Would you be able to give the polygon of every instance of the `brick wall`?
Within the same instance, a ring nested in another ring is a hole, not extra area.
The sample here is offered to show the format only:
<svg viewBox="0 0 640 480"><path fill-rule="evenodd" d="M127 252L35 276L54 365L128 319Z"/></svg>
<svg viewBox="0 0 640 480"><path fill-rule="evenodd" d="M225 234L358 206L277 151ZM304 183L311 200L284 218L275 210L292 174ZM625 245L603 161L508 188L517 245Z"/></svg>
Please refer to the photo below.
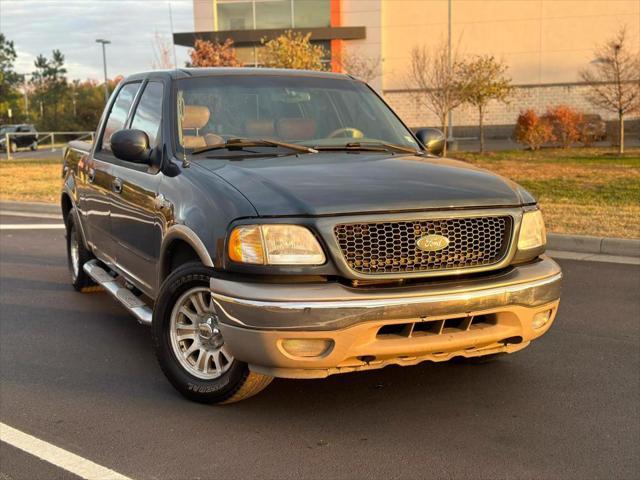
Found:
<svg viewBox="0 0 640 480"><path fill-rule="evenodd" d="M559 84L555 85L516 86L508 105L497 102L491 102L487 108L485 118L486 131L489 137L504 138L509 137L512 132L519 112L531 107L541 114L545 111L547 106L564 104L585 113L596 113L601 115L604 120L615 120L615 115L601 110L595 107L586 99L585 94L588 87L580 84ZM384 98L409 127L440 126L437 117L423 107L418 107L414 93L409 91L391 90L384 92ZM478 113L476 109L465 106L454 110L454 125L456 129L456 136L477 136ZM628 128L633 129L637 128L638 116L628 118Z"/></svg>

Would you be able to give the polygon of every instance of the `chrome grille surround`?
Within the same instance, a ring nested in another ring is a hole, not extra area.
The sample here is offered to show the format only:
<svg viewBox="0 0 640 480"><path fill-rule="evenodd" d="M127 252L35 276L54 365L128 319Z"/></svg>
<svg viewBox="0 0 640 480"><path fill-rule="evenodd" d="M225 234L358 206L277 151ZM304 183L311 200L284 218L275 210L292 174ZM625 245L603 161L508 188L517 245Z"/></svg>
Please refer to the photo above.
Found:
<svg viewBox="0 0 640 480"><path fill-rule="evenodd" d="M346 265L356 274L364 276L394 276L398 274L423 275L455 273L462 271L485 270L498 267L504 264L509 252L516 222L513 216L503 212L492 214L463 216L458 211L456 215L433 217L427 214L423 218L382 221L371 221L352 223L341 223L334 226L333 230L334 236ZM429 252L418 249L416 245L417 240L426 235L441 235L448 238L450 244L439 251Z"/></svg>

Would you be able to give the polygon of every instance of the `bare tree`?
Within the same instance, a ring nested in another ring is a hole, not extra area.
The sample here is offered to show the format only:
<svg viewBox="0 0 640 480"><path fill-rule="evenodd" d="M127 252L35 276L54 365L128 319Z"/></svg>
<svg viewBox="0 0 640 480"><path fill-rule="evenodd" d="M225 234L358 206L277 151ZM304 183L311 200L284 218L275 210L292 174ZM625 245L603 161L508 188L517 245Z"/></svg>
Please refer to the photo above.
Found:
<svg viewBox="0 0 640 480"><path fill-rule="evenodd" d="M452 67L457 63L453 54L450 69L448 47L445 42L441 42L433 48L424 47L414 47L411 53L411 61L408 81L415 93L415 99L419 106L426 108L435 114L439 120L442 131L447 138L447 118L450 112L461 104L463 99L460 93L457 69ZM442 155L446 155L446 144Z"/></svg>
<svg viewBox="0 0 640 480"><path fill-rule="evenodd" d="M477 108L479 117L480 141L480 152L484 153L485 149L484 124L484 117L488 103L493 100L505 103L512 91L511 81L506 75L507 66L502 62L498 61L492 56L475 56L468 60L464 60L456 65L459 88L463 101Z"/></svg>
<svg viewBox="0 0 640 480"><path fill-rule="evenodd" d="M589 91L587 97L591 103L608 111L616 113L618 117L619 141L618 154L624 154L624 119L625 115L640 109L640 52L632 52L627 42L626 28L622 27L614 37L594 51L595 58L588 67L580 72L582 79L589 84Z"/></svg>
<svg viewBox="0 0 640 480"><path fill-rule="evenodd" d="M381 75L380 68L382 61L381 56L369 57L359 52L342 52L338 62L342 70L347 73L368 83L377 78Z"/></svg>
<svg viewBox="0 0 640 480"><path fill-rule="evenodd" d="M152 69L169 69L174 67L174 63L172 58L170 45L165 37L157 31L154 33L153 48L154 59L152 63Z"/></svg>

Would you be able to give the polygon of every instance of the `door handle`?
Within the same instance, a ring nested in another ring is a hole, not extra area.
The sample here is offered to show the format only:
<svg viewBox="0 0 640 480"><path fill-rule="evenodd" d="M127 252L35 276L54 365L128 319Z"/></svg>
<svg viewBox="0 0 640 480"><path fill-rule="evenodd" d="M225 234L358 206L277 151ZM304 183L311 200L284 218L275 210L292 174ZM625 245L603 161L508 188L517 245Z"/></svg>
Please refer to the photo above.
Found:
<svg viewBox="0 0 640 480"><path fill-rule="evenodd" d="M89 184L94 182L96 173L94 168L89 168L87 174Z"/></svg>
<svg viewBox="0 0 640 480"><path fill-rule="evenodd" d="M118 194L120 194L122 191L123 186L122 181L121 179L116 177L113 181L112 186L113 191Z"/></svg>

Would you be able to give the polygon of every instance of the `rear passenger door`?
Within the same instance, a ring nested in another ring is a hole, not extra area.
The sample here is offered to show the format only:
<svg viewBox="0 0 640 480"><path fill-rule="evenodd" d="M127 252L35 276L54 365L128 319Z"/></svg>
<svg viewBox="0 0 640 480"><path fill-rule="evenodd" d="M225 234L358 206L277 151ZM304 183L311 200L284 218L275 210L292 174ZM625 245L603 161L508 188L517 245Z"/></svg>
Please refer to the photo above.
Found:
<svg viewBox="0 0 640 480"><path fill-rule="evenodd" d="M84 206L89 234L89 239L97 256L108 264L115 264L116 250L111 227L111 194L115 187L114 183L113 168L115 157L111 151L110 140L113 133L124 128L140 86L142 82L134 82L126 84L120 88L115 99L112 103L104 123L102 134L98 139L93 157L89 158L83 166L87 186L84 197L80 199Z"/></svg>
<svg viewBox="0 0 640 480"><path fill-rule="evenodd" d="M153 291L156 287L156 269L158 262L164 224L164 218L157 207L156 198L162 174L159 170L162 151L161 127L164 86L161 81L150 81L145 84L126 128L141 130L147 134L152 153L158 163L153 166L137 164L115 159L112 167L114 181L120 185L119 190L111 191L112 201L111 227L117 250L116 255L117 263L121 270L135 281L143 291Z"/></svg>

